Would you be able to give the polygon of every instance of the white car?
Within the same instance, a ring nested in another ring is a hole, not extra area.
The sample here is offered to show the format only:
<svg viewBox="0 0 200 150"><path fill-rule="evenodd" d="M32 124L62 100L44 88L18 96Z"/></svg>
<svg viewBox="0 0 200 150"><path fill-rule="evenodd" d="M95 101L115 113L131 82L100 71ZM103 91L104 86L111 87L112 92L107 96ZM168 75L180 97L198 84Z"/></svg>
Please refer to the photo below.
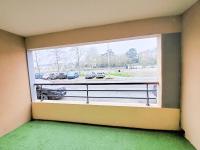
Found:
<svg viewBox="0 0 200 150"><path fill-rule="evenodd" d="M49 74L44 74L42 79L47 80L49 79Z"/></svg>
<svg viewBox="0 0 200 150"><path fill-rule="evenodd" d="M99 72L96 74L96 78L99 79L104 78L105 77L105 73L103 72Z"/></svg>

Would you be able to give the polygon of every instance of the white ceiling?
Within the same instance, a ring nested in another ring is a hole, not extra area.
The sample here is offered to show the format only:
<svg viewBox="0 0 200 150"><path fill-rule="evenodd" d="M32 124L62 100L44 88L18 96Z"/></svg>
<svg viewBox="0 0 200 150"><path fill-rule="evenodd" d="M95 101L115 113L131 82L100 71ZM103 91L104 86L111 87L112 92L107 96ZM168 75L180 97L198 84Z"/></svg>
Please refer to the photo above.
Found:
<svg viewBox="0 0 200 150"><path fill-rule="evenodd" d="M0 28L7 31L20 35L24 36L28 36L73 29L92 26L101 25L132 20L136 20L140 19L156 17L176 15L182 14L186 10L194 4L197 0L0 0Z"/></svg>

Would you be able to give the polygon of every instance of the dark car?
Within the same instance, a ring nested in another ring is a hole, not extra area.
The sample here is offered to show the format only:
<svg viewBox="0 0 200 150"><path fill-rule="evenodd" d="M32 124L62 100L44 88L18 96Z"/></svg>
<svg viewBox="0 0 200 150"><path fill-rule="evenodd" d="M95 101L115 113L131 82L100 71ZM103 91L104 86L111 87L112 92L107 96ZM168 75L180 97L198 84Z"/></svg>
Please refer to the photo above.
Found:
<svg viewBox="0 0 200 150"><path fill-rule="evenodd" d="M64 73L60 73L57 75L57 79L67 79L67 75Z"/></svg>
<svg viewBox="0 0 200 150"><path fill-rule="evenodd" d="M86 74L85 79L92 79L96 77L96 73L94 72L90 72Z"/></svg>
<svg viewBox="0 0 200 150"><path fill-rule="evenodd" d="M59 100L63 98L66 94L66 88L64 87L59 88L55 89L45 88L41 88L41 86L37 86L36 89L37 95L37 99L46 100Z"/></svg>
<svg viewBox="0 0 200 150"><path fill-rule="evenodd" d="M35 79L42 79L44 74L40 73L35 73Z"/></svg>
<svg viewBox="0 0 200 150"><path fill-rule="evenodd" d="M67 79L74 79L79 77L79 73L74 71L69 71L67 74Z"/></svg>

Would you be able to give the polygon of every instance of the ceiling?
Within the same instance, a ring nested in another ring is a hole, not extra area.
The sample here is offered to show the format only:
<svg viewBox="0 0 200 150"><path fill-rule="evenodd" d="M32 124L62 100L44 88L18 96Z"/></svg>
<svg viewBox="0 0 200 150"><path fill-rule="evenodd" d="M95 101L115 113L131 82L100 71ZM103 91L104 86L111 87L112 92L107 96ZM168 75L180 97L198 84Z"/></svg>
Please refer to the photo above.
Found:
<svg viewBox="0 0 200 150"><path fill-rule="evenodd" d="M78 28L101 25L132 20L135 20L148 18L166 16L179 15L181 14L190 7L198 0L0 0L0 29L1 29L20 35L25 36L29 36L60 31L73 29Z"/></svg>

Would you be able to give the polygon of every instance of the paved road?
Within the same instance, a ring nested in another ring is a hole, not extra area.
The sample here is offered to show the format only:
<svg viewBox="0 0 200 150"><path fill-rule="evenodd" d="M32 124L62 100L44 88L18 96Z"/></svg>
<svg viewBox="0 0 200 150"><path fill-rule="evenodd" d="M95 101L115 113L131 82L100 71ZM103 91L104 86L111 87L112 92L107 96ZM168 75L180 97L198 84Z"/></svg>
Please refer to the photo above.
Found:
<svg viewBox="0 0 200 150"><path fill-rule="evenodd" d="M104 91L99 92L95 91L96 92L89 92L89 96L96 97L132 97L130 98L137 97L141 97L145 99L125 99L119 98L121 99L115 98L90 98L89 100L92 102L110 102L129 103L146 103L146 99L147 93L145 92L112 92ZM111 79L107 78L101 79L86 79L83 77L79 77L79 78L71 80L66 79L62 80L36 80L37 83L82 83L87 82L85 83L96 82L104 83L107 82L149 82L156 81L158 80L154 77L116 77ZM144 85L103 85L99 86L91 85L90 87L89 85L89 90L135 90L137 89L142 90L146 90L146 86ZM66 96L86 96L86 92L77 92L68 91ZM65 86L67 90L68 89L73 90L71 89L78 90L85 90L87 86L80 86L82 85L75 86L71 85L69 86ZM86 98L78 98L66 97L62 99L68 101L82 101L86 102ZM150 97L155 97L155 96L151 91L149 94ZM155 98L154 100L150 100L151 103L156 103L156 102ZM58 86L51 86L48 88L56 88L60 86ZM152 89L152 86L149 88Z"/></svg>

